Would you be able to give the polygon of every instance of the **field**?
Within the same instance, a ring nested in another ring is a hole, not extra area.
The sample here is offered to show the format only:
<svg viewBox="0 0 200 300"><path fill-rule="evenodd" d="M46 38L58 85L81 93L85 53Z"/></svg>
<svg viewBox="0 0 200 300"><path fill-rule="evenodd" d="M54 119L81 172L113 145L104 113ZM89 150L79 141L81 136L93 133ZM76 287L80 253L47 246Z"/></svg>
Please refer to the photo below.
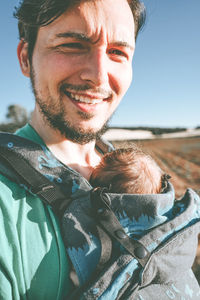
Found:
<svg viewBox="0 0 200 300"><path fill-rule="evenodd" d="M196 138L190 138L168 139L143 140L141 141L121 141L113 142L116 148L123 147L131 146L132 143L136 143L149 152L156 160L160 166L164 171L172 176L171 181L175 187L176 195L177 199L181 197L185 192L188 187L193 188L200 196L200 137ZM196 276L200 284L200 236L199 238L199 247L198 247L196 260L193 267Z"/></svg>

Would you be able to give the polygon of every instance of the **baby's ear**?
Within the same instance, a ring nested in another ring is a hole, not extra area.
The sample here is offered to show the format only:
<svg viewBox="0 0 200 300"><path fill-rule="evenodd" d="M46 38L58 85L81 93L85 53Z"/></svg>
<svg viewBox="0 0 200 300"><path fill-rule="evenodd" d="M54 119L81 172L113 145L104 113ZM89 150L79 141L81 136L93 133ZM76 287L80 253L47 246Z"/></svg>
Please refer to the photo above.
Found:
<svg viewBox="0 0 200 300"><path fill-rule="evenodd" d="M161 177L161 189L160 193L163 193L167 187L168 185L169 179L172 177L168 174L163 174Z"/></svg>
<svg viewBox="0 0 200 300"><path fill-rule="evenodd" d="M25 39L21 39L18 45L17 50L17 54L21 70L24 76L29 77L30 77L30 64L28 54L28 43L23 40Z"/></svg>

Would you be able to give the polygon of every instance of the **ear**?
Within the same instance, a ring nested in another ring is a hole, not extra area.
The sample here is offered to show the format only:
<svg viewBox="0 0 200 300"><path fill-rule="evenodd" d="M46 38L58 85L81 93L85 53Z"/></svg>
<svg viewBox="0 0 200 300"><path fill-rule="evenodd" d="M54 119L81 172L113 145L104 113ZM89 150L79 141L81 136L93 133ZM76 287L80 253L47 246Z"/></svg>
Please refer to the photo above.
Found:
<svg viewBox="0 0 200 300"><path fill-rule="evenodd" d="M27 77L30 77L30 63L28 57L28 43L21 39L18 45L17 50L17 54L21 69L22 73Z"/></svg>

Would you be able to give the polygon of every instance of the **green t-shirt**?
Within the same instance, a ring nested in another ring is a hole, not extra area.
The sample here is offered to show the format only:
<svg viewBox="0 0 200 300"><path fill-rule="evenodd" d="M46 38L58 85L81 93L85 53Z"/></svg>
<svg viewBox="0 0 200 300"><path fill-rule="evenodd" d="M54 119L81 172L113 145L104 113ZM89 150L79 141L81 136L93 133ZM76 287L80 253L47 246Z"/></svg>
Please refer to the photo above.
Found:
<svg viewBox="0 0 200 300"><path fill-rule="evenodd" d="M49 207L45 206L40 199L32 195L15 183L0 175L0 300L20 300L24 299L35 300L56 300L63 299L69 290L70 283L69 276L69 266L65 250L60 231L59 222ZM38 143L43 144L43 142L30 125L27 125L16 133Z"/></svg>

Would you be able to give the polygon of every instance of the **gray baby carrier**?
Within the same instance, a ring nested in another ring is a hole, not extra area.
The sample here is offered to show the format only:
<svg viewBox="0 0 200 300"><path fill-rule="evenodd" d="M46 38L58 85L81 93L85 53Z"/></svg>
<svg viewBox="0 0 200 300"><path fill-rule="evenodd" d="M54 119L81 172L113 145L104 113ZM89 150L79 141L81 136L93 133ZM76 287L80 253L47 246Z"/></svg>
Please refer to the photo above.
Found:
<svg viewBox="0 0 200 300"><path fill-rule="evenodd" d="M92 300L96 299L100 300L129 299L139 300L200 299L200 289L191 269L197 249L197 238L200 228L200 199L194 191L188 189L182 199L174 202L174 191L170 182L162 194L146 195L112 194L103 188L93 189L89 182L78 173L59 162L45 146L15 135L4 133L0 133L0 169L1 173L24 187L30 192L40 197L46 204L51 206L60 219L62 234L67 253L73 265L72 270L72 279L74 283L73 293L66 299ZM103 152L109 151L109 145L100 141L97 144L98 149Z"/></svg>

